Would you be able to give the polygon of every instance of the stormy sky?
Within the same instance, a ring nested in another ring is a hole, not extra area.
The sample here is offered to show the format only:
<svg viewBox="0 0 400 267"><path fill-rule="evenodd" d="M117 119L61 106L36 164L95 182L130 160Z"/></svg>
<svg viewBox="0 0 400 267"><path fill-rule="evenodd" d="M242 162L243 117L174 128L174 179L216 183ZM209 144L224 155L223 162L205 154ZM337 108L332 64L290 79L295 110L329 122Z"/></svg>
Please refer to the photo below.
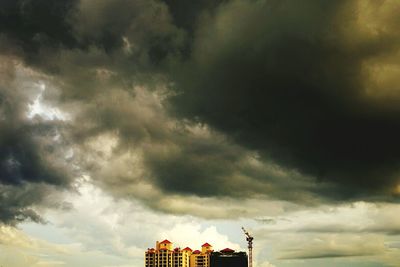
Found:
<svg viewBox="0 0 400 267"><path fill-rule="evenodd" d="M143 267L143 252L157 241L168 238L179 246L195 248L208 241L218 250L227 247L245 251L246 243L240 227L245 226L255 237L255 267L347 266L356 267L397 266L400 260L400 130L400 3L396 0L192 0L0 0L0 266L52 266Z"/></svg>

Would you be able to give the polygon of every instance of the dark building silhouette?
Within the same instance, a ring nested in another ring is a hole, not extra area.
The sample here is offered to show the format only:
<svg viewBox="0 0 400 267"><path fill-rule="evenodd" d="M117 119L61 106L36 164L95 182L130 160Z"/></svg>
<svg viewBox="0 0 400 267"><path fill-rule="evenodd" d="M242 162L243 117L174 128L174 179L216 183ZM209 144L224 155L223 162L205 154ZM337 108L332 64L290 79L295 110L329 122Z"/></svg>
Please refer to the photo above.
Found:
<svg viewBox="0 0 400 267"><path fill-rule="evenodd" d="M210 267L248 267L248 260L247 253L245 252L236 252L231 249L227 248L217 252L212 252L210 256Z"/></svg>

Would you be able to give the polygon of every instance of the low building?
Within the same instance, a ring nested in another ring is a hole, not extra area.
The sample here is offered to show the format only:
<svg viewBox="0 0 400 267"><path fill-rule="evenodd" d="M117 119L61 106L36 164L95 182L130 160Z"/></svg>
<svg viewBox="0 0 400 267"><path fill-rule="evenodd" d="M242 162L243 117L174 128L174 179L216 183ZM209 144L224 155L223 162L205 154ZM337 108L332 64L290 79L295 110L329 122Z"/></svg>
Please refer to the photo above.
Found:
<svg viewBox="0 0 400 267"><path fill-rule="evenodd" d="M236 252L230 248L226 248L218 252L212 252L210 255L210 267L248 267L248 260L247 253L245 252Z"/></svg>

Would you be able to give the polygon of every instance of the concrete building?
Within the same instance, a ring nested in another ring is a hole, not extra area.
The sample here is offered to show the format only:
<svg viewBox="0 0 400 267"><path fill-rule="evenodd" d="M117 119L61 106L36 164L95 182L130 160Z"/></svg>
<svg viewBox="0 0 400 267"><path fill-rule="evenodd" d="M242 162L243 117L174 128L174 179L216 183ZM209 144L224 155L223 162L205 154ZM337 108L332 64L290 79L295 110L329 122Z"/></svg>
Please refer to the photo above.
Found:
<svg viewBox="0 0 400 267"><path fill-rule="evenodd" d="M231 249L227 248L217 252L212 252L210 255L210 267L248 267L248 260L247 253L245 252L236 252Z"/></svg>
<svg viewBox="0 0 400 267"><path fill-rule="evenodd" d="M210 267L210 255L213 250L211 245L207 243L206 243L202 245L201 251L199 250L197 250L193 251L193 252L190 259L190 267Z"/></svg>
<svg viewBox="0 0 400 267"><path fill-rule="evenodd" d="M193 251L188 247L183 249L177 248L173 249L173 244L169 240L165 240L161 242L156 241L156 248L149 248L145 253L145 267L190 267L190 257Z"/></svg>
<svg viewBox="0 0 400 267"><path fill-rule="evenodd" d="M164 241L156 243L155 263L156 265L153 267L172 267L173 254L172 247L172 243L168 240L164 240Z"/></svg>
<svg viewBox="0 0 400 267"><path fill-rule="evenodd" d="M188 247L187 247L183 249L176 248L174 249L173 260L173 267L190 267L190 255L192 254L192 250Z"/></svg>
<svg viewBox="0 0 400 267"><path fill-rule="evenodd" d="M155 257L156 253L154 248L150 248L146 251L145 256L145 267L153 267L157 266L155 264Z"/></svg>

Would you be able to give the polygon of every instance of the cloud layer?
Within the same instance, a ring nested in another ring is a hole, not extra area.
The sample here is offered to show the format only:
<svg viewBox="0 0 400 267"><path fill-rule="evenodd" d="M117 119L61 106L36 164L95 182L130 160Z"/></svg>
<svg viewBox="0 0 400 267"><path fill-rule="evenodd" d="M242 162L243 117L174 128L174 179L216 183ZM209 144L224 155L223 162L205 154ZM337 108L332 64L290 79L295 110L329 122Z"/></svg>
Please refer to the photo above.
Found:
<svg viewBox="0 0 400 267"><path fill-rule="evenodd" d="M0 188L2 192L1 221L11 223L28 218L37 220L31 205L44 205L47 190L72 188L77 177L88 176L96 184L117 198L138 199L153 209L182 214L186 213L209 217L220 217L196 209L203 199L223 199L229 202L264 199L313 205L332 201L358 199L396 201L399 194L399 150L397 138L400 133L398 101L399 36L397 11L400 5L395 1L309 1L305 2L264 0L204 1L192 4L185 1L90 1L20 1L4 1L0 7L0 45L4 60L1 68L0 105L0 147ZM46 84L36 116L29 116L29 109L40 93L40 82ZM193 199L193 208L183 208L182 199ZM60 110L61 118L47 113L55 109ZM170 197L170 205L163 205L164 196ZM32 194L38 188L44 193Z"/></svg>

